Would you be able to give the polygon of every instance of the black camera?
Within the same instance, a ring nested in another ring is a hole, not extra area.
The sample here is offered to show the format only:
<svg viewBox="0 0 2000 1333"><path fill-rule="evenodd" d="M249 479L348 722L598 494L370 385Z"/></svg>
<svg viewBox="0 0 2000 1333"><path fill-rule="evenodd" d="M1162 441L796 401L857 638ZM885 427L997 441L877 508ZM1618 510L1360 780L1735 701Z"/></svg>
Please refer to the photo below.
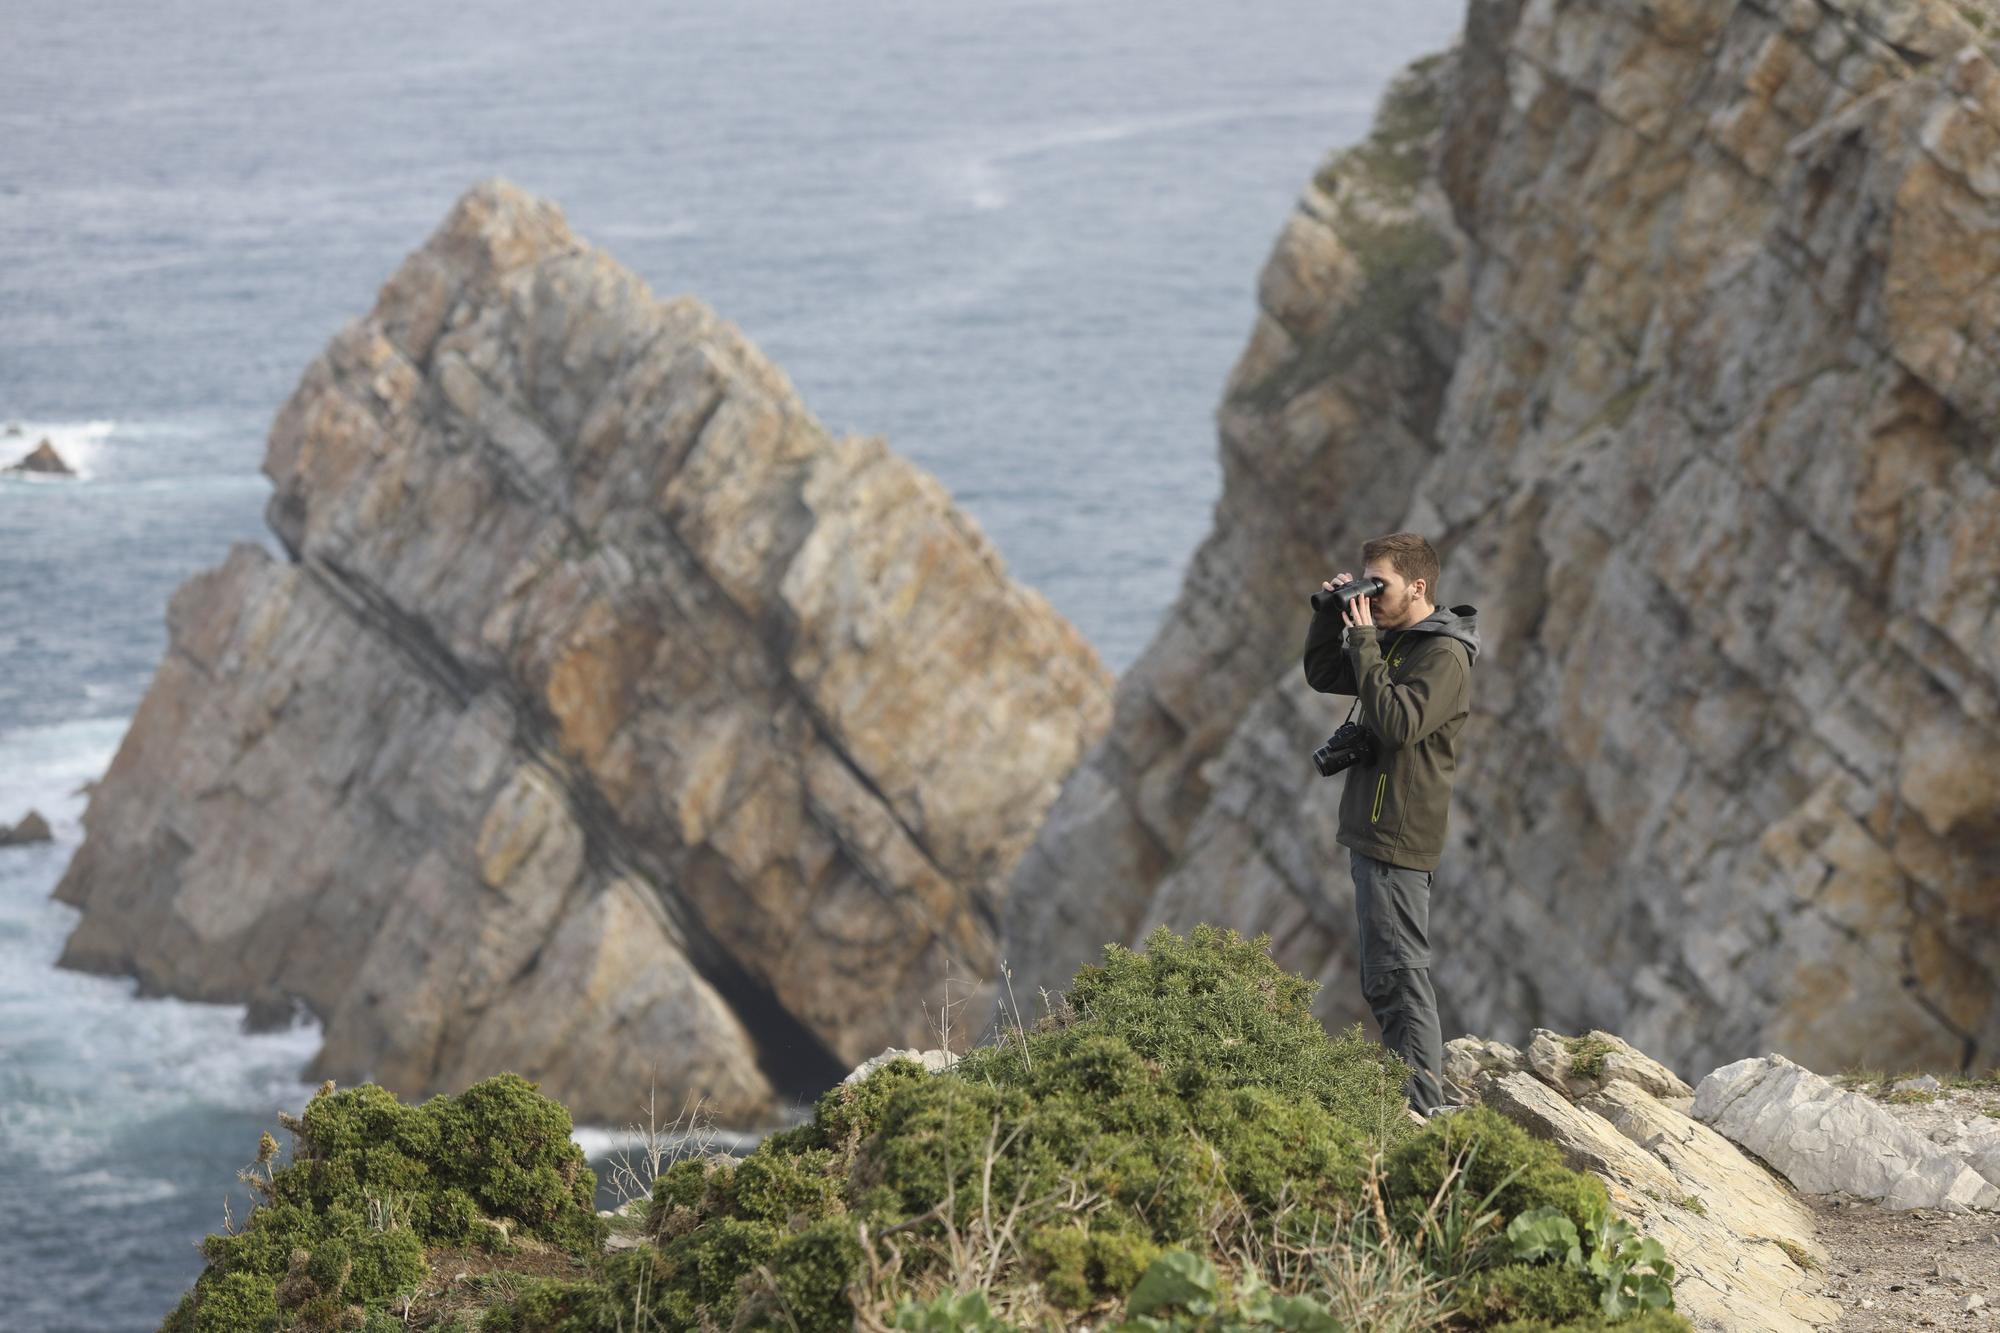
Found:
<svg viewBox="0 0 2000 1333"><path fill-rule="evenodd" d="M1315 613L1344 610L1356 597L1372 597L1382 592L1385 586L1381 579L1371 577L1362 577L1331 590L1322 589L1313 593L1310 600Z"/></svg>
<svg viewBox="0 0 2000 1333"><path fill-rule="evenodd" d="M1370 762L1375 758L1375 739L1361 724L1350 721L1340 726L1326 742L1312 753L1313 763L1322 777L1329 777L1357 763Z"/></svg>

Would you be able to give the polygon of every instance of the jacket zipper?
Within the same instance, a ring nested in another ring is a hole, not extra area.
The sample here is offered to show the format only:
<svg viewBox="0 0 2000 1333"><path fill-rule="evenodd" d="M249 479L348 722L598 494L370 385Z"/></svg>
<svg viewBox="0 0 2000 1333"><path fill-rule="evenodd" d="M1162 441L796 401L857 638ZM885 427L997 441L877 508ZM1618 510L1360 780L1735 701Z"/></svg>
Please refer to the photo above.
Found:
<svg viewBox="0 0 2000 1333"><path fill-rule="evenodd" d="M1371 811L1370 820L1371 826L1378 823L1385 795L1388 774L1385 768L1378 776L1377 787ZM1388 662L1388 670L1392 672L1399 666L1407 652L1407 647L1399 645L1399 649Z"/></svg>

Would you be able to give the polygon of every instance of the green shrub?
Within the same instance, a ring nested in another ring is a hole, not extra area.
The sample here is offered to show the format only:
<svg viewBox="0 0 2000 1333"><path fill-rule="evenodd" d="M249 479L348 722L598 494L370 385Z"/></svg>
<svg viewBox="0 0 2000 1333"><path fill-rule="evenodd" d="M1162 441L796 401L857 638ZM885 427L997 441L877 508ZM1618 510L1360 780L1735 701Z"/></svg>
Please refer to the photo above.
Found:
<svg viewBox="0 0 2000 1333"><path fill-rule="evenodd" d="M619 1315L629 1306L621 1306L616 1290L603 1282L531 1280L521 1283L513 1299L485 1311L478 1325L479 1333L595 1333L599 1330L619 1328Z"/></svg>
<svg viewBox="0 0 2000 1333"><path fill-rule="evenodd" d="M786 1234L780 1227L765 1223L720 1216L661 1246L659 1270L660 1290L678 1293L691 1308L707 1308L718 1322L726 1324L735 1316L739 1280L770 1261Z"/></svg>
<svg viewBox="0 0 2000 1333"><path fill-rule="evenodd" d="M1566 1052L1571 1057L1570 1072L1573 1077L1583 1080L1593 1080L1602 1073L1606 1058L1617 1049L1614 1043L1594 1034L1562 1038Z"/></svg>
<svg viewBox="0 0 2000 1333"><path fill-rule="evenodd" d="M413 1290L420 1285L428 1272L422 1243L407 1229L365 1232L353 1243L351 1264L347 1282L337 1293L352 1303L375 1304L386 1302Z"/></svg>
<svg viewBox="0 0 2000 1333"><path fill-rule="evenodd" d="M1469 1190L1478 1198L1497 1190L1491 1206L1509 1220L1536 1207L1554 1207L1580 1229L1610 1212L1609 1198L1599 1179L1566 1168L1555 1146L1532 1137L1513 1122L1484 1107L1474 1107L1430 1121L1421 1132L1392 1151L1385 1163L1392 1216L1402 1234L1410 1234L1455 1163L1460 1163Z"/></svg>
<svg viewBox="0 0 2000 1333"><path fill-rule="evenodd" d="M1473 1275L1459 1294L1460 1311L1476 1327L1483 1327L1499 1316L1512 1324L1537 1321L1554 1324L1599 1314L1595 1288L1581 1272L1558 1264L1514 1262Z"/></svg>
<svg viewBox="0 0 2000 1333"><path fill-rule="evenodd" d="M808 1148L797 1154L770 1152L753 1154L730 1174L718 1204L727 1215L777 1224L818 1221L841 1209L839 1197L840 1180L826 1169L833 1154L823 1149Z"/></svg>
<svg viewBox="0 0 2000 1333"><path fill-rule="evenodd" d="M822 1221L783 1237L746 1297L737 1324L745 1327L798 1329L798 1333L843 1333L854 1325L854 1314L846 1292L860 1266L860 1251L854 1230L843 1221Z"/></svg>
<svg viewBox="0 0 2000 1333"><path fill-rule="evenodd" d="M1079 1220L1037 1228L1029 1233L1025 1247L1035 1263L1043 1288L1053 1302L1068 1309L1079 1310L1091 1304L1093 1294L1086 1270L1090 1247L1087 1227Z"/></svg>
<svg viewBox="0 0 2000 1333"><path fill-rule="evenodd" d="M1067 997L1079 1020L1038 1030L1026 1042L983 1048L969 1054L957 1068L965 1078L1017 1085L1034 1081L1026 1066L1031 1059L1037 1066L1101 1035L1117 1037L1141 1063L1157 1069L1184 1098L1210 1088L1260 1087L1291 1099L1314 1100L1347 1124L1393 1139L1409 1128L1401 1087L1408 1071L1380 1045L1363 1039L1358 1024L1332 1040L1309 1008L1318 984L1279 969L1268 953L1267 942L1203 925L1185 939L1162 927L1149 935L1144 953L1107 945L1102 966L1081 968Z"/></svg>
<svg viewBox="0 0 2000 1333"><path fill-rule="evenodd" d="M1648 1311L1627 1318L1613 1320L1600 1313L1588 1315L1560 1324L1538 1319L1518 1320L1492 1326L1488 1333L1693 1333L1693 1326L1682 1316L1668 1311Z"/></svg>
<svg viewBox="0 0 2000 1333"><path fill-rule="evenodd" d="M764 1145L781 1152L795 1152L810 1148L825 1148L838 1153L843 1161L850 1161L862 1141L876 1132L888 1103L900 1089L923 1083L930 1076L921 1064L909 1059L898 1059L872 1072L866 1079L853 1083L841 1083L821 1096L812 1122L767 1139Z"/></svg>
<svg viewBox="0 0 2000 1333"><path fill-rule="evenodd" d="M1098 1290L1120 1297L1126 1296L1160 1254L1160 1248L1143 1236L1100 1228L1088 1234L1086 1248L1086 1270L1091 1282Z"/></svg>
<svg viewBox="0 0 2000 1333"><path fill-rule="evenodd" d="M581 1258L597 1254L605 1231L594 1210L595 1179L572 1140L569 1113L514 1074L483 1081L459 1096L408 1106L373 1084L343 1091L324 1086L298 1119L285 1121L296 1139L292 1161L279 1166L276 1141L267 1133L260 1142L258 1165L243 1174L260 1199L240 1232L207 1237L202 1246L208 1267L166 1325L171 1331L259 1327L267 1303L270 1327L331 1327L346 1323L349 1307L381 1311L418 1289L428 1275L424 1249L489 1241L497 1218Z"/></svg>
<svg viewBox="0 0 2000 1333"><path fill-rule="evenodd" d="M1077 1312L1128 1299L1134 1328L1177 1327L1190 1318L1249 1319L1263 1309L1309 1323L1333 1318L1322 1308L1260 1286L1250 1273L1233 1283L1219 1276L1207 1314L1161 1293L1214 1267L1202 1254L1219 1228L1324 1238L1338 1232L1359 1204L1373 1154L1386 1152L1389 1202L1407 1241L1455 1160L1464 1158L1461 1189L1506 1217L1549 1205L1587 1219L1605 1206L1604 1190L1505 1119L1477 1110L1416 1129L1403 1114L1403 1066L1355 1029L1331 1038L1310 1009L1315 985L1278 969L1262 942L1204 927L1185 938L1158 930L1142 953L1110 946L1101 965L1080 971L1062 1016L970 1054L942 1075L901 1060L821 1096L811 1123L771 1138L739 1163L678 1163L654 1183L648 1229L660 1247L647 1300L684 1324L846 1326L865 1275L862 1230L894 1249L897 1285L952 1281L969 1254L1019 1253L1023 1299ZM1537 1292L1577 1285L1552 1271L1545 1277L1488 1283L1483 1311L1495 1318L1564 1311ZM919 1301L879 1292L878 1317L922 1325L958 1299Z"/></svg>
<svg viewBox="0 0 2000 1333"><path fill-rule="evenodd" d="M267 1276L248 1272L234 1272L217 1276L204 1290L199 1286L168 1321L168 1329L184 1328L196 1333L257 1333L279 1327L275 1282ZM175 1323L185 1316L185 1323Z"/></svg>

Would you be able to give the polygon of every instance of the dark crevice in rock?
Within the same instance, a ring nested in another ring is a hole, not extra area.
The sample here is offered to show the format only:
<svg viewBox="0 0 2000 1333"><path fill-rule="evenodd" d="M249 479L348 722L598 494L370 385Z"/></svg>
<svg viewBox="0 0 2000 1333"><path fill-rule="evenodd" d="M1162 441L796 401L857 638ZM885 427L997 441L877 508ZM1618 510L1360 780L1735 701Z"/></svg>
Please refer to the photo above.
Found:
<svg viewBox="0 0 2000 1333"><path fill-rule="evenodd" d="M488 675L465 666L422 618L406 611L371 581L326 555L316 553L306 556L302 564L307 573L357 620L377 633L413 668L451 700L456 708L462 711L476 694L493 682Z"/></svg>
<svg viewBox="0 0 2000 1333"><path fill-rule="evenodd" d="M604 878L629 877L652 888L672 926L676 941L691 965L733 1011L752 1037L760 1067L781 1096L821 1091L844 1074L848 1067L782 1003L768 985L742 965L675 890L673 871L629 836L606 800L588 780L577 776L561 756L552 721L517 697L513 702L521 739L558 784L585 839L585 861Z"/></svg>

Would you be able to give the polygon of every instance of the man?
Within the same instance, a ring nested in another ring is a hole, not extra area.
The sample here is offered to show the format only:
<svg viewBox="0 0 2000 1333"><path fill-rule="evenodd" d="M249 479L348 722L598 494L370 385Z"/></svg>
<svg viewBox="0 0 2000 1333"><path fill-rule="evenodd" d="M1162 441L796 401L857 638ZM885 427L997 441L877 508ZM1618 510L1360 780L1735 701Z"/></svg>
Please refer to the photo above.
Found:
<svg viewBox="0 0 2000 1333"><path fill-rule="evenodd" d="M1434 604L1440 569L1437 553L1420 534L1396 533L1363 544L1363 575L1381 580L1383 587L1375 597L1353 599L1345 610L1316 612L1304 652L1304 674L1314 690L1356 696L1360 721L1375 741L1375 756L1348 769L1340 807L1337 841L1349 849L1358 925L1362 991L1389 1047L1413 1069L1405 1091L1414 1115L1425 1118L1441 1107L1442 1042L1430 969L1428 926L1431 879L1443 851L1457 737L1469 713L1471 663L1480 651L1474 607L1439 610ZM1321 586L1330 591L1354 580L1344 571Z"/></svg>

